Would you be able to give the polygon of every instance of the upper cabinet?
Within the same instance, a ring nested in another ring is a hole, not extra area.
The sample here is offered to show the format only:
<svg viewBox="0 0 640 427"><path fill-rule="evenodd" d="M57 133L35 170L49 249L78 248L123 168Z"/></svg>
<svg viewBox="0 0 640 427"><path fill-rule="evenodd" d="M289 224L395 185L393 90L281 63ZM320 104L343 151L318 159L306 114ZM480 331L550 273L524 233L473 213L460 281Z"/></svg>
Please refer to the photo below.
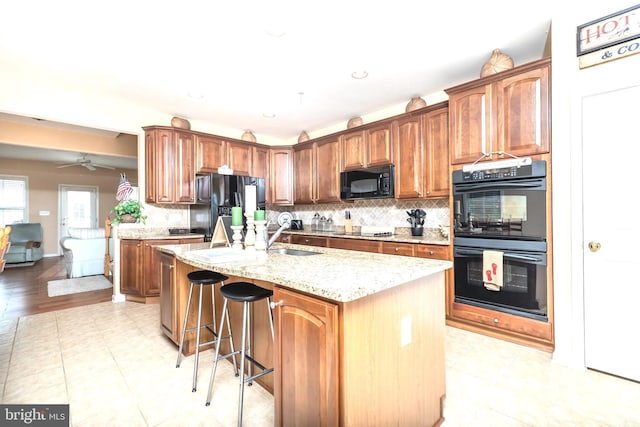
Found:
<svg viewBox="0 0 640 427"><path fill-rule="evenodd" d="M193 133L172 128L160 127L145 127L145 143L146 203L195 203L195 142Z"/></svg>
<svg viewBox="0 0 640 427"><path fill-rule="evenodd" d="M266 186L267 190L266 199L267 204L284 205L293 205L294 201L293 186L293 149L290 147L274 147L269 149L269 173L266 182Z"/></svg>
<svg viewBox="0 0 640 427"><path fill-rule="evenodd" d="M215 173L221 167L225 165L234 170L234 175L252 176L252 172L253 148L256 144L240 141L235 141L213 136L197 134L197 165L196 169L197 173Z"/></svg>
<svg viewBox="0 0 640 427"><path fill-rule="evenodd" d="M448 112L447 103L443 102L429 107L413 114L399 117L393 123L393 134L395 147L396 173L395 190L397 199L436 198L449 197L449 150L448 127Z"/></svg>
<svg viewBox="0 0 640 427"><path fill-rule="evenodd" d="M391 121L383 121L373 126L369 126L363 130L352 131L343 133L340 137L340 141L342 158L342 171L365 168L365 167L387 165L393 163L393 150L391 134Z"/></svg>
<svg viewBox="0 0 640 427"><path fill-rule="evenodd" d="M492 160L549 153L550 147L550 75L551 60L546 58L446 90L449 97L449 131L451 143L451 164L462 164L471 163L481 160Z"/></svg>
<svg viewBox="0 0 640 427"><path fill-rule="evenodd" d="M294 148L294 184L295 194L294 201L298 204L336 202L340 201L340 185L339 181L340 171L340 140L338 136L331 136L316 140L297 144Z"/></svg>

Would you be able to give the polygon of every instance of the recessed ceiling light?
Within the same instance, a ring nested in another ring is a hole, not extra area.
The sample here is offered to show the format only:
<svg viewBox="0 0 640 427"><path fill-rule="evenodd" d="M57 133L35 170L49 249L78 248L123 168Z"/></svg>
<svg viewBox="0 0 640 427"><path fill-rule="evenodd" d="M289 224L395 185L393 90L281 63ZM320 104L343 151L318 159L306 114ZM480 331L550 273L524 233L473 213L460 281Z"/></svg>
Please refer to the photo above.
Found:
<svg viewBox="0 0 640 427"><path fill-rule="evenodd" d="M262 116L266 118L275 118L276 116L276 114L272 112L266 112L262 113Z"/></svg>
<svg viewBox="0 0 640 427"><path fill-rule="evenodd" d="M352 78L357 79L363 79L367 77L368 76L368 72L365 70L361 70L359 71L355 71L351 74Z"/></svg>
<svg viewBox="0 0 640 427"><path fill-rule="evenodd" d="M192 98L198 99L202 99L204 98L204 94L203 92L196 89L192 89L188 91L188 96Z"/></svg>

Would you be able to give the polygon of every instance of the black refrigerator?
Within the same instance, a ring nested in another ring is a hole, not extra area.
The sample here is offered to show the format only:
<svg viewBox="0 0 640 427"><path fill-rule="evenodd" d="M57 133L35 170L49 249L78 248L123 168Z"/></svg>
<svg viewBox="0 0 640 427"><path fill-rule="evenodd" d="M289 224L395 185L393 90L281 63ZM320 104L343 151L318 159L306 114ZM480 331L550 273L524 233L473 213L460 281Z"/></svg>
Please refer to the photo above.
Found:
<svg viewBox="0 0 640 427"><path fill-rule="evenodd" d="M235 206L245 207L245 185L256 185L256 209L265 209L265 180L261 178L242 176L215 174L196 175L196 203L190 206L190 232L205 235L205 241L211 240L218 218L222 218L229 240L232 236L231 223L231 208Z"/></svg>

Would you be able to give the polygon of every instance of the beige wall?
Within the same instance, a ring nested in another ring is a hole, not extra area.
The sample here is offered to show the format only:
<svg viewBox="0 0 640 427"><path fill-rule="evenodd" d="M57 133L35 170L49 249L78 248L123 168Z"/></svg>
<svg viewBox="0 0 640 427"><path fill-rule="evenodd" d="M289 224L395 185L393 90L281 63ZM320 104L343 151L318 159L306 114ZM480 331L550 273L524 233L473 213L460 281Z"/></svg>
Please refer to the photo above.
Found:
<svg viewBox="0 0 640 427"><path fill-rule="evenodd" d="M115 195L121 172L125 173L130 181L134 183L138 181L137 170L115 170L99 169L91 171L81 167L60 168L54 163L0 158L0 175L26 176L28 180L28 196L29 222L38 222L42 224L44 231L44 251L46 256L59 254L58 219L58 188L60 184L94 186L98 187L98 223L102 227L110 211L116 203ZM50 211L50 216L40 216L39 211Z"/></svg>

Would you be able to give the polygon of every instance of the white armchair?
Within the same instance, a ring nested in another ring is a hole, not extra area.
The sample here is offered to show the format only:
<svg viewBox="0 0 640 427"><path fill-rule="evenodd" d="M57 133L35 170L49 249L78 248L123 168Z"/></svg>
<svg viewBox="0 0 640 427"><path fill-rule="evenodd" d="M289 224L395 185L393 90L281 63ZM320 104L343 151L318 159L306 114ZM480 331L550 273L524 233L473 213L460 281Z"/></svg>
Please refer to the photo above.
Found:
<svg viewBox="0 0 640 427"><path fill-rule="evenodd" d="M104 228L89 229L85 228L70 228L68 231L68 236L61 238L60 242L65 260L66 268L68 277L71 278L93 275L104 274L105 270L106 237ZM113 254L113 239L109 237L109 254Z"/></svg>

